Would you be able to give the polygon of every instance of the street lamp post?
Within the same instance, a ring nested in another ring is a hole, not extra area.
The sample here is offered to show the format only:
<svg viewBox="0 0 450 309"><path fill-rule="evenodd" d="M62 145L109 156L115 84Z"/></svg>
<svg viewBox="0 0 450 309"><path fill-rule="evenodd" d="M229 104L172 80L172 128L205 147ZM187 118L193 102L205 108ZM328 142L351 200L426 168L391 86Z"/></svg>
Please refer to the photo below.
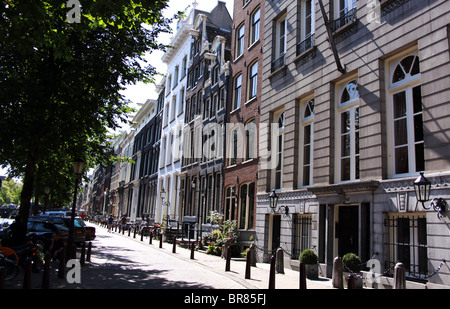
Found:
<svg viewBox="0 0 450 309"><path fill-rule="evenodd" d="M77 197L77 191L79 183L80 180L84 169L85 163L83 160L79 159L73 162L74 174L76 175L75 186L73 202L69 230L68 246L69 254L70 258L73 258L75 251L73 247L74 247L74 225L75 213Z"/></svg>

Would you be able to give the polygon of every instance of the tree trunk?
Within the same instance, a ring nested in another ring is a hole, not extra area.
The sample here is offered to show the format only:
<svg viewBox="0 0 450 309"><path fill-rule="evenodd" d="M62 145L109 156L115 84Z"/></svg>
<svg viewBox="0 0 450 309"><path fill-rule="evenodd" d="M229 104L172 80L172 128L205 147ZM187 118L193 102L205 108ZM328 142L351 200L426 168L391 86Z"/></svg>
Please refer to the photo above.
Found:
<svg viewBox="0 0 450 309"><path fill-rule="evenodd" d="M33 195L34 177L36 169L36 165L38 160L38 150L40 142L40 137L36 135L32 137L31 144L27 158L27 163L23 180L23 184L20 203L19 214L22 218L25 223L28 221L30 210L30 202Z"/></svg>

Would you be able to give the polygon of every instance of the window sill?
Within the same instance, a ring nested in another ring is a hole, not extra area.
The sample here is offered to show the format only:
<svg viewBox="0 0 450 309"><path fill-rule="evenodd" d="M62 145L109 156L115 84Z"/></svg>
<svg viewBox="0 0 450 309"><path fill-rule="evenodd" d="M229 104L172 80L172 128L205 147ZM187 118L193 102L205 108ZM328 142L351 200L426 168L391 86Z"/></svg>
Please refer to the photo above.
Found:
<svg viewBox="0 0 450 309"><path fill-rule="evenodd" d="M286 74L287 69L287 65L286 64L282 66L278 69L274 71L269 75L269 79L271 79L281 74L283 76L287 75Z"/></svg>

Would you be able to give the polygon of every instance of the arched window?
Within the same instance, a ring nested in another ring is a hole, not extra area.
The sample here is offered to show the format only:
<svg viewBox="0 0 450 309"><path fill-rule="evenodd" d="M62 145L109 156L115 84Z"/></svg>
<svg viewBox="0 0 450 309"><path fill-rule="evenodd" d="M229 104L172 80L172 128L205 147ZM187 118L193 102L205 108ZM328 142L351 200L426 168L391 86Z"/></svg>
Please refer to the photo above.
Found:
<svg viewBox="0 0 450 309"><path fill-rule="evenodd" d="M416 52L391 63L391 81L390 85L391 115L392 144L393 154L392 170L394 175L410 175L415 174L425 169L424 154L424 146L422 98L420 80L420 68L419 59Z"/></svg>
<svg viewBox="0 0 450 309"><path fill-rule="evenodd" d="M239 220L238 225L239 229L243 229L245 230L254 228L254 220L255 198L255 184L256 183L252 182L241 185L240 190L239 198L240 202L239 207Z"/></svg>
<svg viewBox="0 0 450 309"><path fill-rule="evenodd" d="M314 111L314 98L304 100L301 104L303 109L300 121L301 121L301 146L300 153L302 157L300 163L301 161L301 168L300 173L301 177L300 182L301 186L308 186L312 184L313 160L313 139Z"/></svg>
<svg viewBox="0 0 450 309"><path fill-rule="evenodd" d="M279 113L276 119L277 119L278 129L276 137L277 141L276 142L276 146L275 150L276 160L275 177L274 181L275 189L281 189L282 185L282 178L283 156L284 133L285 118L284 117L284 112L280 112L282 113Z"/></svg>
<svg viewBox="0 0 450 309"><path fill-rule="evenodd" d="M233 186L228 186L225 191L225 199L224 216L224 220L234 220L235 218L235 208L236 198L235 187Z"/></svg>
<svg viewBox="0 0 450 309"><path fill-rule="evenodd" d="M359 96L357 80L353 80L345 84L339 86L339 90L338 119L337 119L339 139L338 138L339 169L338 173L339 181L351 181L359 179L359 172L360 168L359 159Z"/></svg>

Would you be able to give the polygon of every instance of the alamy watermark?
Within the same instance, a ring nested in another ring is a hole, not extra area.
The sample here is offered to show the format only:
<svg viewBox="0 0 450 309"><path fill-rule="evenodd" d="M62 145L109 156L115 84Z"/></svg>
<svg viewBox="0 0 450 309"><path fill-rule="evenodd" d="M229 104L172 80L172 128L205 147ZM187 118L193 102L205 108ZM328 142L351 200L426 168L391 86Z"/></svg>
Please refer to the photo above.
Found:
<svg viewBox="0 0 450 309"><path fill-rule="evenodd" d="M77 0L68 0L66 3L66 7L71 9L67 12L66 17L67 21L70 23L80 23L81 21L81 5L79 1Z"/></svg>
<svg viewBox="0 0 450 309"><path fill-rule="evenodd" d="M71 259L67 261L66 266L69 269L66 275L66 279L69 284L73 284L75 283L80 284L81 282L81 266L79 260L75 259Z"/></svg>

